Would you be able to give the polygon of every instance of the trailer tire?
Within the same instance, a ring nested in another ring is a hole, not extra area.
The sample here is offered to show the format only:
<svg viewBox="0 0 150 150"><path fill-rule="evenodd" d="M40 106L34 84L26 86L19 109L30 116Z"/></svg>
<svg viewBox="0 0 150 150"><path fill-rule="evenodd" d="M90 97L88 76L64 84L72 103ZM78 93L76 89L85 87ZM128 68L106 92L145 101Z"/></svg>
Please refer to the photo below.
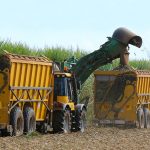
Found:
<svg viewBox="0 0 150 150"><path fill-rule="evenodd" d="M1 137L9 136L13 136L12 133L7 132L7 130L5 129L3 130L1 130L0 133L0 137L3 136Z"/></svg>
<svg viewBox="0 0 150 150"><path fill-rule="evenodd" d="M150 112L148 108L144 108L144 127L146 128L150 128Z"/></svg>
<svg viewBox="0 0 150 150"><path fill-rule="evenodd" d="M138 126L136 126L140 129L144 128L144 123L145 121L144 116L144 112L142 108L139 108L137 111L137 116Z"/></svg>
<svg viewBox="0 0 150 150"><path fill-rule="evenodd" d="M24 121L23 114L20 108L18 107L14 107L11 112L10 115L10 123L12 126L12 131L13 129L12 134L14 136L19 136L23 134L24 126Z"/></svg>
<svg viewBox="0 0 150 150"><path fill-rule="evenodd" d="M35 113L33 109L34 108L29 107L25 107L24 112L24 132L27 134L29 134L36 131L36 124Z"/></svg>
<svg viewBox="0 0 150 150"><path fill-rule="evenodd" d="M86 125L86 110L84 108L81 112L80 121L80 131L83 132L85 131Z"/></svg>
<svg viewBox="0 0 150 150"><path fill-rule="evenodd" d="M53 129L54 133L59 133L57 132L61 133L59 132L69 133L71 130L71 121L70 110L66 109L67 110L56 110L54 111L53 120Z"/></svg>

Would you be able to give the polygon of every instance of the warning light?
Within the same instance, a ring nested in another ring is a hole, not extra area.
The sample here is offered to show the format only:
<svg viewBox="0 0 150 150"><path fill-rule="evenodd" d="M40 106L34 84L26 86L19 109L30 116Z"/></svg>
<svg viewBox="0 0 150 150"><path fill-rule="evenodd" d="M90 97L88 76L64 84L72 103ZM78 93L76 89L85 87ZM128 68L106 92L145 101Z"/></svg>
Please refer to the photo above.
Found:
<svg viewBox="0 0 150 150"><path fill-rule="evenodd" d="M65 66L64 69L64 71L68 71L68 67Z"/></svg>

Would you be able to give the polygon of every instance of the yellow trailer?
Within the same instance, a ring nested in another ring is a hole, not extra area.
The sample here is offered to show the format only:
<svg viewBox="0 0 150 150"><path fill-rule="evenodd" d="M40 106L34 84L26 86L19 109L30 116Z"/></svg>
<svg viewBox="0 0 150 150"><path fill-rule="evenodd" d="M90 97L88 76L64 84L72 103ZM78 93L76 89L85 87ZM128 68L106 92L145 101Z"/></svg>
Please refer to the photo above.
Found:
<svg viewBox="0 0 150 150"><path fill-rule="evenodd" d="M118 71L113 70L111 71L95 71L94 76L95 74L95 84L94 89L95 93L94 104L94 111L95 117L99 124L122 125L131 125L136 126L140 128L149 128L150 126L150 72L148 71L133 70L133 71L126 70Z"/></svg>
<svg viewBox="0 0 150 150"><path fill-rule="evenodd" d="M43 57L35 57L21 56L13 54L7 54L0 57L0 82L1 86L0 91L0 129L7 129L10 133L12 129L11 127L18 123L18 128L21 133L16 133L17 129L14 129L14 134L22 134L23 130L23 123L25 128L24 127L25 132L29 132L29 130L35 131L36 126L34 120L39 121L45 121L47 110L48 112L52 108L53 94L53 86L54 82L52 72L52 63L47 59ZM29 127L32 126L32 129Z"/></svg>
<svg viewBox="0 0 150 150"><path fill-rule="evenodd" d="M15 135L20 135L24 133L29 133L33 132L37 129L42 131L47 132L48 127L52 128L54 132L61 132L59 131L69 132L75 130L84 130L83 121L82 121L85 117L85 105L77 103L77 93L76 84L74 76L70 73L66 73L60 72L58 68L55 63L49 60L45 57L35 57L19 55L7 53L0 56L0 133L9 133Z"/></svg>

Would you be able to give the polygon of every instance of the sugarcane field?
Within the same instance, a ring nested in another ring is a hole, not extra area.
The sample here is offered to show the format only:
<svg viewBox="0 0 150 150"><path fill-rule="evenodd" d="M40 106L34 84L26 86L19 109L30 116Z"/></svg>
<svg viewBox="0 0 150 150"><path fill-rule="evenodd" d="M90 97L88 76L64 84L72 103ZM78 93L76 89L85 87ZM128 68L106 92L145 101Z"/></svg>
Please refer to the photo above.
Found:
<svg viewBox="0 0 150 150"><path fill-rule="evenodd" d="M0 150L95 150L150 150L150 43L150 22L148 19L150 1L145 0L141 1L127 0L123 3L119 0L113 1L101 1L97 0L89 1L71 1L67 0L61 1L49 1L45 0L41 1L30 0L22 1L17 0L11 1L6 0L1 3L0 15L1 19L0 28Z"/></svg>

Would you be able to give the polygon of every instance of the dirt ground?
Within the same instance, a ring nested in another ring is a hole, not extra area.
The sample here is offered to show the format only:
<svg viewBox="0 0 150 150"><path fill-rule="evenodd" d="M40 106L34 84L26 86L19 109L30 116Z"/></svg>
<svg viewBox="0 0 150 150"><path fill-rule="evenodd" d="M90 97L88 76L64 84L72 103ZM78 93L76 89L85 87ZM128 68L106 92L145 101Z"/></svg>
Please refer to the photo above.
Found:
<svg viewBox="0 0 150 150"><path fill-rule="evenodd" d="M20 137L0 137L0 150L82 150L89 150L93 149L100 150L109 150L130 149L141 150L145 149L149 150L150 148L150 130L146 129L140 129L140 130L135 128L129 129L118 128L112 127L88 127L88 129L83 133L78 132L74 133L64 134L47 134L45 135L37 134L30 136L24 135Z"/></svg>

